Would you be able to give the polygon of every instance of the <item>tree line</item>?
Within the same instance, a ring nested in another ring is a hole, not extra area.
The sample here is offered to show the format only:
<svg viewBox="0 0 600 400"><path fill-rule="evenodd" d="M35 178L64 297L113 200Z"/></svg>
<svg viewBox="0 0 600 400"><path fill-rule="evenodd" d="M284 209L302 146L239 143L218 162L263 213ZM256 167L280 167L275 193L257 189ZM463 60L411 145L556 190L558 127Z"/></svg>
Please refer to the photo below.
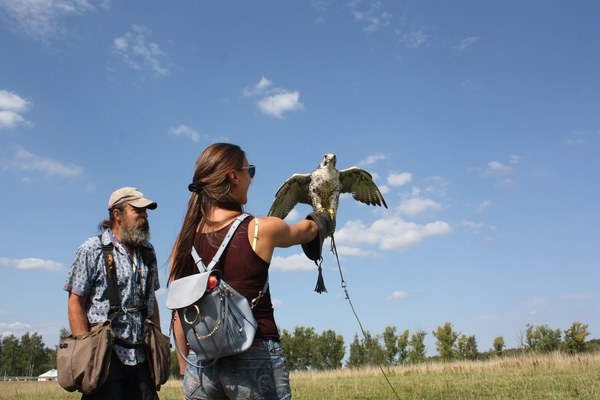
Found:
<svg viewBox="0 0 600 400"><path fill-rule="evenodd" d="M430 333L434 336L437 355L428 357L426 353L425 339L429 332L418 330L412 333L407 330L399 331L397 327L387 326L381 334L373 335L367 331L361 338L356 334L349 346L349 353L345 363L346 347L343 336L330 329L318 334L314 328L298 326L292 332L284 328L280 333L283 350L287 358L290 370L298 371L309 370L332 370L344 367L353 368L375 365L400 365L415 364L435 360L444 361L484 359L525 352L547 353L557 351L563 351L570 354L592 351L600 351L600 339L586 341L589 334L588 325L580 322L573 322L567 330L551 329L548 325L526 325L525 329L518 333L519 348L506 349L504 339L501 335L494 339L492 349L480 353L475 335L466 335L455 330L451 323L447 322ZM49 348L45 346L41 335L27 332L20 339L13 335L3 335L0 342L0 378L19 376L37 376L56 367L56 346ZM171 363L173 376L180 375L174 350ZM63 328L60 333L60 337L68 337L69 331Z"/></svg>
<svg viewBox="0 0 600 400"><path fill-rule="evenodd" d="M281 333L282 346L291 370L330 370L344 367L353 368L377 365L385 365L389 366L415 364L430 361L476 360L528 352L546 353L560 351L572 354L590 351L600 351L600 340L585 341L589 335L588 325L574 321L569 328L563 331L559 329L552 329L546 325L526 325L525 330L519 333L519 348L506 349L504 337L499 336L494 339L492 349L480 353L475 335L466 335L455 330L449 321L430 332L435 337L436 355L428 357L426 353L425 339L428 333L422 330L411 333L407 330L400 332L395 326L387 326L381 334L373 335L367 331L360 339L357 333L350 344L348 357L344 365L345 347L343 337L330 330L325 331L319 335L313 328L297 327L292 333L284 329Z"/></svg>

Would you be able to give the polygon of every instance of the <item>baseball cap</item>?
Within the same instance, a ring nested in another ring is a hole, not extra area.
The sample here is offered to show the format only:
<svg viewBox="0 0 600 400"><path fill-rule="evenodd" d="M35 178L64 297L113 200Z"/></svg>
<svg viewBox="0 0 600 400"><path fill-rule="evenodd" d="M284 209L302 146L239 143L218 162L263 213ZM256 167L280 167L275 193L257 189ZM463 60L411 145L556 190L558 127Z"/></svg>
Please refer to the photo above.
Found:
<svg viewBox="0 0 600 400"><path fill-rule="evenodd" d="M117 205L126 203L132 206L140 208L157 209L157 203L151 200L144 198L143 193L136 188L130 187L124 187L119 189L118 189L112 193L109 199L108 206L109 210Z"/></svg>

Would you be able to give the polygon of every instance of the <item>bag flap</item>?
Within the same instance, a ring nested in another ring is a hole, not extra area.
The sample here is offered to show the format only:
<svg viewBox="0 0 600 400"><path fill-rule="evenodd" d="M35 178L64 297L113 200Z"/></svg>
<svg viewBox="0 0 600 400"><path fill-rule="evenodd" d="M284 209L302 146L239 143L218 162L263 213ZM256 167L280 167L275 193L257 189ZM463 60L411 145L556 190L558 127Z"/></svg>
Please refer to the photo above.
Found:
<svg viewBox="0 0 600 400"><path fill-rule="evenodd" d="M203 272L175 280L170 283L166 303L166 307L172 310L186 307L194 303L202 297L206 292L209 277L212 272Z"/></svg>

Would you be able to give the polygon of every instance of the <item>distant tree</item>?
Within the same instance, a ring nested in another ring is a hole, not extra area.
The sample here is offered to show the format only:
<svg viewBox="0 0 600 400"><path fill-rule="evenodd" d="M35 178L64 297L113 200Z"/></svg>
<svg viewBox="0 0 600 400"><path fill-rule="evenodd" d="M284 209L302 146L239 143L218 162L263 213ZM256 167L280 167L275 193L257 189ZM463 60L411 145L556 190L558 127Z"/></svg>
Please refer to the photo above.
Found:
<svg viewBox="0 0 600 400"><path fill-rule="evenodd" d="M314 349L314 340L317 335L314 328L306 328L302 326L297 326L292 334L285 330L284 329L280 339L290 370L308 370L312 364Z"/></svg>
<svg viewBox="0 0 600 400"><path fill-rule="evenodd" d="M71 331L68 329L64 327L60 329L59 335L59 339L63 339L70 336L71 335Z"/></svg>
<svg viewBox="0 0 600 400"><path fill-rule="evenodd" d="M586 337L589 336L588 325L580 322L573 322L569 329L565 330L564 332L563 349L570 354L579 353L586 351Z"/></svg>
<svg viewBox="0 0 600 400"><path fill-rule="evenodd" d="M409 349L407 353L407 359L409 363L414 364L420 363L425 361L425 356L426 348L424 342L427 333L421 330L419 330L411 336L409 343Z"/></svg>
<svg viewBox="0 0 600 400"><path fill-rule="evenodd" d="M493 350L495 355L500 357L503 353L503 350L505 346L505 342L503 336L499 336L494 339L493 344Z"/></svg>
<svg viewBox="0 0 600 400"><path fill-rule="evenodd" d="M561 345L561 329L552 330L546 325L540 325L535 327L529 324L526 327L526 338L527 348L530 350L545 353L551 352L559 349Z"/></svg>
<svg viewBox="0 0 600 400"><path fill-rule="evenodd" d="M367 350L363 344L359 339L357 334L355 334L353 341L350 346L350 351L348 359L346 363L346 367L351 368L359 368L367 365L368 361L368 357Z"/></svg>
<svg viewBox="0 0 600 400"><path fill-rule="evenodd" d="M22 372L24 376L36 376L46 371L54 366L54 362L49 358L51 354L43 342L42 336L37 333L30 334L28 331L26 334L21 337L20 344L21 349L20 352L23 363L22 366Z"/></svg>
<svg viewBox="0 0 600 400"><path fill-rule="evenodd" d="M408 354L409 335L409 331L407 328L402 334L398 336L398 353L397 364L403 364L407 362Z"/></svg>
<svg viewBox="0 0 600 400"><path fill-rule="evenodd" d="M170 372L170 376L175 377L181 378L180 370L178 360L177 354L177 350L173 350L172 352L171 350L171 359Z"/></svg>
<svg viewBox="0 0 600 400"><path fill-rule="evenodd" d="M475 336L467 336L463 334L458 338L457 343L458 352L461 358L467 360L474 360L478 358L478 352L476 340Z"/></svg>
<svg viewBox="0 0 600 400"><path fill-rule="evenodd" d="M313 361L312 359L311 368L318 370L331 370L341 368L345 350L343 336L337 334L332 330L327 330L317 337L315 337L314 344Z"/></svg>
<svg viewBox="0 0 600 400"><path fill-rule="evenodd" d="M397 358L399 350L398 347L398 338L396 335L396 327L392 326L387 326L383 333L383 339L385 347L385 357L389 364L393 365L397 363Z"/></svg>
<svg viewBox="0 0 600 400"><path fill-rule="evenodd" d="M433 333L434 337L437 339L436 344L436 348L442 361L449 361L453 360L456 356L457 352L456 344L459 334L453 330L452 324L449 321L442 326L439 326Z"/></svg>
<svg viewBox="0 0 600 400"><path fill-rule="evenodd" d="M2 337L2 351L0 354L0 376L14 376L21 375L22 366L20 354L20 343L16 336L11 334Z"/></svg>
<svg viewBox="0 0 600 400"><path fill-rule="evenodd" d="M385 351L384 347L380 344L379 337L371 335L368 331L365 332L365 337L363 340L364 345L367 350L368 358L368 365L380 365L389 364L386 358Z"/></svg>

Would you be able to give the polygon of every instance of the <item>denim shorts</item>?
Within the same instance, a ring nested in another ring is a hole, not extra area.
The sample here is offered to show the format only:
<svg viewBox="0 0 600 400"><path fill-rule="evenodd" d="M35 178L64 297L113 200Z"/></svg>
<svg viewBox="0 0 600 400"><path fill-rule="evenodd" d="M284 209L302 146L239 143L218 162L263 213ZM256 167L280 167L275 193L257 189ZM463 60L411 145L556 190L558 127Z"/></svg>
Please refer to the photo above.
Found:
<svg viewBox="0 0 600 400"><path fill-rule="evenodd" d="M212 399L262 399L266 400L291 399L291 390L289 378L289 369L280 342L269 340L258 340L245 352L237 355L219 359L214 365L203 368L194 367L188 364L185 372L183 385L184 399L189 400ZM192 363L201 365L192 351L187 359ZM203 364L210 365L211 361Z"/></svg>

